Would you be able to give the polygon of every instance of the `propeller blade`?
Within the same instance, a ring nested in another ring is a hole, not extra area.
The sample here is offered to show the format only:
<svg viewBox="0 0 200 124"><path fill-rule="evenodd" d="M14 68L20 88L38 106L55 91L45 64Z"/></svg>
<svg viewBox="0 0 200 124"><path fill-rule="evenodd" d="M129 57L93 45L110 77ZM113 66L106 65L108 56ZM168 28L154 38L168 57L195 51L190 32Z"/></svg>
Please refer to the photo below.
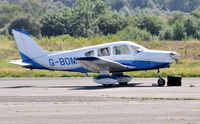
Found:
<svg viewBox="0 0 200 124"><path fill-rule="evenodd" d="M179 59L181 55L179 53L175 52L171 52L170 54L171 58L175 60L176 64L179 64Z"/></svg>
<svg viewBox="0 0 200 124"><path fill-rule="evenodd" d="M176 64L179 64L179 62L180 64L179 59L175 59Z"/></svg>
<svg viewBox="0 0 200 124"><path fill-rule="evenodd" d="M172 51L171 48L172 47L168 47L169 50Z"/></svg>

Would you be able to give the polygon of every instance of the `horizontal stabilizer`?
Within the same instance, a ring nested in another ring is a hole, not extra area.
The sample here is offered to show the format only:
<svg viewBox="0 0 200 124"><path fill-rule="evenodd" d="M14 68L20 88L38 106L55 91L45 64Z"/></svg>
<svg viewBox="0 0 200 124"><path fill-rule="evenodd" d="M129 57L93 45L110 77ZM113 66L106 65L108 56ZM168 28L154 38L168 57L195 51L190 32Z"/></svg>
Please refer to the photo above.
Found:
<svg viewBox="0 0 200 124"><path fill-rule="evenodd" d="M22 62L22 60L13 60L9 62L12 64L13 64L25 67L30 66L30 64L28 63Z"/></svg>

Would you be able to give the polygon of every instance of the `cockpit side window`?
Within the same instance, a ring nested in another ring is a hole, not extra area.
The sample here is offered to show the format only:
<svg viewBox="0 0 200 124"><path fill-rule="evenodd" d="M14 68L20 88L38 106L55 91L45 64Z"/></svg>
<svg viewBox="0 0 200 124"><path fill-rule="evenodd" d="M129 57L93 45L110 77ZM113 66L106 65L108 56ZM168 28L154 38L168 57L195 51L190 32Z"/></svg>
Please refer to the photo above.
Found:
<svg viewBox="0 0 200 124"><path fill-rule="evenodd" d="M117 55L130 54L130 50L127 45L122 45L118 46L114 46L113 49L113 55Z"/></svg>
<svg viewBox="0 0 200 124"><path fill-rule="evenodd" d="M133 46L131 46L131 48L133 51L133 53L138 53L143 51L141 48Z"/></svg>
<svg viewBox="0 0 200 124"><path fill-rule="evenodd" d="M110 56L110 48L108 47L104 48L102 48L98 49L98 56Z"/></svg>
<svg viewBox="0 0 200 124"><path fill-rule="evenodd" d="M87 57L90 56L94 56L94 50L92 50L85 53L86 58Z"/></svg>

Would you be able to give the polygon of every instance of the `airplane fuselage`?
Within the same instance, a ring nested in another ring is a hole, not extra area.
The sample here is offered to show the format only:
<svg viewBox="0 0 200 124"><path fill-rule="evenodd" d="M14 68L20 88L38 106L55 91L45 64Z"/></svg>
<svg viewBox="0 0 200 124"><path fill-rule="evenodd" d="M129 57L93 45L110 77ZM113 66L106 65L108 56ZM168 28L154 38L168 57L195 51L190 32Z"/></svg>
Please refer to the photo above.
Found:
<svg viewBox="0 0 200 124"><path fill-rule="evenodd" d="M36 62L30 66L27 66L27 68L31 68L55 70L66 71L83 72L81 73L91 72L90 70L83 68L81 64L75 60L78 58L85 57L85 53L89 51L94 51L94 57L98 57L98 49L105 48L110 48L110 55L106 56L101 56L101 58L103 58L121 63L121 64L134 67L133 69L122 70L118 70L118 72L125 71L149 70L153 69L164 68L169 67L172 60L171 55L171 51L152 50L146 49L145 49L141 51L135 51L131 50L130 46L131 44L124 42L117 42L108 44L101 45L97 45L92 47L88 47L74 50L67 51L51 52L46 55L41 56L43 57L34 58L32 61ZM114 46L118 46L121 45L127 45L130 50L129 54L118 55L114 55L112 50Z"/></svg>

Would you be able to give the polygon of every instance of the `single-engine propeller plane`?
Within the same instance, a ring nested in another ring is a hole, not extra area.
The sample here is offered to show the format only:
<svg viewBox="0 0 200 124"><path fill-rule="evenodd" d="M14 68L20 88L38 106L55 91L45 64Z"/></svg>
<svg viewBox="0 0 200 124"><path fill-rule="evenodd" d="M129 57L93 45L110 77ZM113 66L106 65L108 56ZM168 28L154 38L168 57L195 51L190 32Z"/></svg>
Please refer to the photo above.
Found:
<svg viewBox="0 0 200 124"><path fill-rule="evenodd" d="M151 50L144 47L140 45L130 41L121 41L92 46L90 47L86 47L73 50L65 51L54 51L56 52L45 51L37 44L25 30L16 29L12 31L22 60L12 60L10 63L18 65L26 68L33 69L44 69L49 70L68 71L86 73L99 73L99 76L93 78L93 81L99 84L106 86L117 84L125 85L132 80L132 77L123 74L123 72L134 71L146 70L150 70L157 69L159 74L159 68L166 68L170 66L174 59L178 59L181 55L179 53L171 51ZM158 82L158 86L165 86L165 80L161 76L157 76L159 77Z"/></svg>

